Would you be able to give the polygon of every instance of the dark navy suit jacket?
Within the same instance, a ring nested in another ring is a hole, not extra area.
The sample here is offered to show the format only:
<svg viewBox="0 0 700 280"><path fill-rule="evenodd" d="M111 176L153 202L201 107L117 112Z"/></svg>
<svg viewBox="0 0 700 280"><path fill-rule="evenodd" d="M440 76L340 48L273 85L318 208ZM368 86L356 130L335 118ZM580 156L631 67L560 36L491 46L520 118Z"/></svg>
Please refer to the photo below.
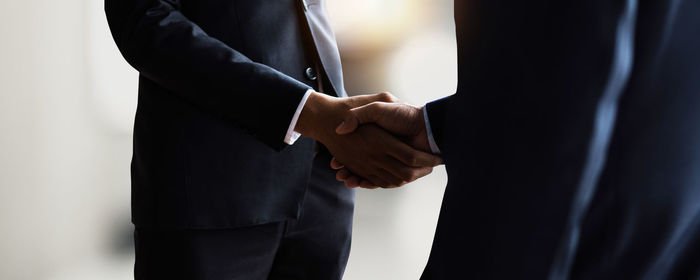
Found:
<svg viewBox="0 0 700 280"><path fill-rule="evenodd" d="M435 138L444 158L449 178L431 254L422 279L698 279L700 275L700 2L691 0L604 0L541 1L455 0L455 16L458 40L459 82L457 94L426 105Z"/></svg>
<svg viewBox="0 0 700 280"><path fill-rule="evenodd" d="M303 137L289 148L283 141L293 116L305 92L319 83L313 78L323 79L326 93L341 96L345 95L337 46L326 17L324 0L105 0L105 9L113 37L126 60L140 72L138 107L135 120L132 168L132 220L139 227L203 228L224 228L266 223L296 218L310 177L315 142Z"/></svg>

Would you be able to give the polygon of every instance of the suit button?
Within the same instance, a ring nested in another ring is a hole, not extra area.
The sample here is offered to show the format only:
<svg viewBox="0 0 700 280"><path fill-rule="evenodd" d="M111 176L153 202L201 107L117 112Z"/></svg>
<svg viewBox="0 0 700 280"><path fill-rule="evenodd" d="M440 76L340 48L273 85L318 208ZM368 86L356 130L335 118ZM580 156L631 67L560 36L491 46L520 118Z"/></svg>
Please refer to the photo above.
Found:
<svg viewBox="0 0 700 280"><path fill-rule="evenodd" d="M306 78L312 81L318 80L317 79L317 77L313 68L310 67L305 70L305 74Z"/></svg>

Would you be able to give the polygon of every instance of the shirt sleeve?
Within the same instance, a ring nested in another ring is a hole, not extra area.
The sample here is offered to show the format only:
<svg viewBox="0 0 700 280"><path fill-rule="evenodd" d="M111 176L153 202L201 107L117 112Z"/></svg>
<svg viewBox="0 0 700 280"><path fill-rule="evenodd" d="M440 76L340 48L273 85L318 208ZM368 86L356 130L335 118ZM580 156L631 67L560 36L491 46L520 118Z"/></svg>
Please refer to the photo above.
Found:
<svg viewBox="0 0 700 280"><path fill-rule="evenodd" d="M289 126L285 137L284 142L289 145L293 145L297 140L302 135L294 130L298 121L300 115L302 111L309 96L314 92L313 89L308 89L302 98L297 108Z"/></svg>
<svg viewBox="0 0 700 280"><path fill-rule="evenodd" d="M440 150L436 143L435 139L434 138L430 123L427 110L427 106L423 106L423 115L425 123L426 129L428 135L428 139L429 143L432 153L436 154L440 154Z"/></svg>

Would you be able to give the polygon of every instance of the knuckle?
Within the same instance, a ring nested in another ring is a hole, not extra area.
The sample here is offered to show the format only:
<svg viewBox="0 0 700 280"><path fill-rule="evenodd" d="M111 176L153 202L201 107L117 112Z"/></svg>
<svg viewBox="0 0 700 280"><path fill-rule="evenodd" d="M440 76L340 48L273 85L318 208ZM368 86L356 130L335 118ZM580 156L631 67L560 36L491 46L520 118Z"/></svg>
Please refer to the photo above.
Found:
<svg viewBox="0 0 700 280"><path fill-rule="evenodd" d="M373 110L377 110L381 108L382 104L381 102L374 102L370 103L367 107L369 108L367 109Z"/></svg>
<svg viewBox="0 0 700 280"><path fill-rule="evenodd" d="M388 103L389 102L397 102L400 100L397 97L389 92L385 92L385 93L387 96Z"/></svg>
<svg viewBox="0 0 700 280"><path fill-rule="evenodd" d="M417 155L413 153L410 153L407 159L409 165L412 166L418 166L420 162L420 161Z"/></svg>
<svg viewBox="0 0 700 280"><path fill-rule="evenodd" d="M391 188L397 183L397 179L393 178L386 178L382 185L380 186L383 188Z"/></svg>
<svg viewBox="0 0 700 280"><path fill-rule="evenodd" d="M412 172L410 180L408 180L406 181L412 182L420 178L421 177L421 173L417 170L416 170L412 171Z"/></svg>
<svg viewBox="0 0 700 280"><path fill-rule="evenodd" d="M391 183L392 187L397 187L402 185L405 180L404 180L400 178L395 178Z"/></svg>
<svg viewBox="0 0 700 280"><path fill-rule="evenodd" d="M406 149L401 149L397 151L398 153L398 159L408 166L412 166L414 155L410 150Z"/></svg>
<svg viewBox="0 0 700 280"><path fill-rule="evenodd" d="M414 176L414 172L411 170L404 170L406 171L402 171L400 178L403 181L412 181L412 179Z"/></svg>

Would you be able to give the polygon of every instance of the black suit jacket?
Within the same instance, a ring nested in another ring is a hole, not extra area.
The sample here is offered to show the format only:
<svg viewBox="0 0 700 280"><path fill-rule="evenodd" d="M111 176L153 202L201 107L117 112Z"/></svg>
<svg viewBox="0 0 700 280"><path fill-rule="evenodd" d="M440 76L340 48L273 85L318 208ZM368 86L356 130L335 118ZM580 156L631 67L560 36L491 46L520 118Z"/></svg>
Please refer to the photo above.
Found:
<svg viewBox="0 0 700 280"><path fill-rule="evenodd" d="M139 227L213 228L233 227L279 221L296 217L310 176L314 147L314 141L302 137L295 145L289 147L283 142L294 113L306 90L318 85L313 72L322 73L316 78L324 80L327 93L345 96L338 52L332 32L326 18L325 1L317 0L105 0L105 10L114 39L126 60L140 72L139 95L134 132L134 151L132 163L132 220Z"/></svg>
<svg viewBox="0 0 700 280"><path fill-rule="evenodd" d="M434 135L444 158L449 178L431 254L422 279L698 279L700 269L700 2L688 0L491 1L455 1L455 17L458 37L459 81L457 93L445 99L429 103L427 108Z"/></svg>

